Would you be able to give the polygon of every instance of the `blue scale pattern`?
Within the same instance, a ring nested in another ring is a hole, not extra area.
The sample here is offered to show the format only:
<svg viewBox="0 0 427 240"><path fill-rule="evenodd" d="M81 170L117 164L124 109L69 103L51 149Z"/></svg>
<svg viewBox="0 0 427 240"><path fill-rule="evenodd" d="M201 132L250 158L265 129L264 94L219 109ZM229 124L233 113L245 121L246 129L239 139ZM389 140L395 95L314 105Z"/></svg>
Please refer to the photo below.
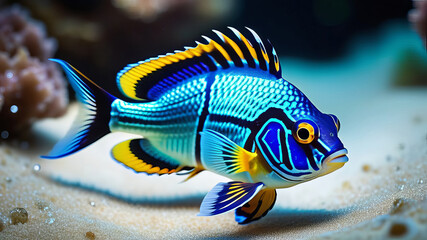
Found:
<svg viewBox="0 0 427 240"><path fill-rule="evenodd" d="M194 165L194 145L199 116L205 99L204 89L206 85L204 78L199 78L195 79L190 79L175 88L168 91L159 99L156 101L144 103L129 103L121 100L117 100L113 103L112 108L110 127L114 131L119 131L140 134L150 141L153 147L167 156L172 157L189 166Z"/></svg>
<svg viewBox="0 0 427 240"><path fill-rule="evenodd" d="M216 74L215 81L211 88L209 108L209 118L204 127L210 129L220 132L242 147L245 143L247 138L252 131L244 125L245 121L253 122L264 112L272 107L280 108L289 116L299 117L299 114L306 114L311 112L312 105L306 97L294 86L283 79L275 79L270 75L262 75L258 77L259 73L247 69L246 75L244 71L239 74L235 72ZM212 117L212 115L222 117ZM233 123L229 122L233 119Z"/></svg>
<svg viewBox="0 0 427 240"><path fill-rule="evenodd" d="M185 81L166 91L156 101L144 103L128 103L117 99L113 104L111 127L115 130L140 134L149 140L160 151L169 156L179 157L181 162L195 163L195 144L197 133L197 126L201 123L204 129L210 129L222 133L240 146L244 146L252 130L246 124L254 121L263 113L271 107L282 109L289 117L311 112L312 105L306 97L290 83L283 79L277 79L273 76L253 69L243 68L233 68L219 72L212 72L189 78ZM214 79L208 97L209 101L206 122L202 123L198 122L203 111L208 78Z"/></svg>

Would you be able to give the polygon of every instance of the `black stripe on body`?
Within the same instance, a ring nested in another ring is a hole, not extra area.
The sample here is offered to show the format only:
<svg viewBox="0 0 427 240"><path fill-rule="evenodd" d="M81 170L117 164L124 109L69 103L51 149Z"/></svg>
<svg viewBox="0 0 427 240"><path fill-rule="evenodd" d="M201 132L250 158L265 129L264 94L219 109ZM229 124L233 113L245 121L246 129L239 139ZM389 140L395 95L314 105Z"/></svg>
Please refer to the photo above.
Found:
<svg viewBox="0 0 427 240"><path fill-rule="evenodd" d="M245 144L244 148L249 151L250 151L256 135L267 121L271 118L275 118L280 120L285 124L286 128L291 129L292 129L293 125L293 122L289 119L288 118L283 109L275 108L269 108L268 110L264 112L254 121L247 121L240 119L238 119L240 124L251 129L251 133L248 138ZM232 118L229 119L232 120Z"/></svg>
<svg viewBox="0 0 427 240"><path fill-rule="evenodd" d="M304 146L302 146L303 149L309 161L310 166L316 171L320 170L319 169L315 161L312 150L312 149L313 148L308 145Z"/></svg>
<svg viewBox="0 0 427 240"><path fill-rule="evenodd" d="M291 162L290 158L289 160L289 155L287 151L287 148L282 148L281 150L282 152L283 162L288 169L291 170L293 169ZM283 139L282 137L282 141L286 141Z"/></svg>
<svg viewBox="0 0 427 240"><path fill-rule="evenodd" d="M254 121L250 121L235 117L230 116L226 116L215 114L209 114L209 121L214 122L222 122L231 123L247 128L251 130L251 132L246 141L243 148L249 151L252 151L252 147L256 136L265 123L267 121L271 118L275 118L279 119L284 122L286 128L291 129L294 123L288 118L283 109L275 108L270 108L263 113ZM288 178L282 174L279 175L288 181L293 182L301 182L298 180L294 180ZM200 148L196 148L196 156L200 157L200 152L197 154L197 150L200 151ZM289 154L284 154L287 156Z"/></svg>
<svg viewBox="0 0 427 240"><path fill-rule="evenodd" d="M211 87L214 81L215 81L215 77L212 75L208 75L206 78L205 98L201 115L200 115L197 128L195 144L195 157L197 165L201 165L201 160L200 153L201 155L200 148L200 141L201 136L200 134L203 130L207 117L209 114L209 105L210 99Z"/></svg>
<svg viewBox="0 0 427 240"><path fill-rule="evenodd" d="M264 112L254 121L253 122L249 121L248 120L246 124L250 125L251 133L248 138L246 142L244 147L245 149L250 151L251 147L252 149L252 145L255 141L255 138L257 134L263 126L265 122L272 118L275 118L281 120L285 125L287 129L292 129L294 122L288 118L283 109L275 108L271 108ZM302 180L296 180L290 179L283 175L284 174L276 173L278 174L283 178L288 181L293 182L299 182ZM288 156L288 153L284 155ZM290 161L290 158L286 160Z"/></svg>

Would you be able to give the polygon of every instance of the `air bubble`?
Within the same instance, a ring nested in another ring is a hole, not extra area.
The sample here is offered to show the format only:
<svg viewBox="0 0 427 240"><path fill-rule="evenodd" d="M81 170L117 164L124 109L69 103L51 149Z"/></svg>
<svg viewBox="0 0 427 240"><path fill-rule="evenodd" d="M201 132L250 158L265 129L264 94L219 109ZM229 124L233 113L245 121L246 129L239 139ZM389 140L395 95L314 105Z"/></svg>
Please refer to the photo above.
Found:
<svg viewBox="0 0 427 240"><path fill-rule="evenodd" d="M12 210L11 209L10 214L11 224L15 225L19 223L25 224L28 220L28 212L23 208L16 208Z"/></svg>
<svg viewBox="0 0 427 240"><path fill-rule="evenodd" d="M9 71L6 72L6 77L10 79L14 76L13 72Z"/></svg>
<svg viewBox="0 0 427 240"><path fill-rule="evenodd" d="M10 177L5 177L5 181L9 183L13 181L12 180Z"/></svg>
<svg viewBox="0 0 427 240"><path fill-rule="evenodd" d="M10 111L13 113L17 113L18 111L18 106L14 105L13 104L10 108Z"/></svg>
<svg viewBox="0 0 427 240"><path fill-rule="evenodd" d="M34 172L38 172L42 169L41 168L40 164L34 164L33 169Z"/></svg>
<svg viewBox="0 0 427 240"><path fill-rule="evenodd" d="M49 209L48 204L49 206L48 202L44 201L46 200L39 199L35 201L35 205L39 210L44 211L48 210ZM35 194L37 194L36 192Z"/></svg>
<svg viewBox="0 0 427 240"><path fill-rule="evenodd" d="M94 206L96 205L94 201L91 201L90 204L92 207L96 207Z"/></svg>
<svg viewBox="0 0 427 240"><path fill-rule="evenodd" d="M55 218L50 218L45 221L45 222L49 224L53 224L55 222Z"/></svg>
<svg viewBox="0 0 427 240"><path fill-rule="evenodd" d="M0 134L1 138L3 139L7 139L9 136L9 132L7 130L3 130Z"/></svg>
<svg viewBox="0 0 427 240"><path fill-rule="evenodd" d="M419 184L423 184L424 183L423 179L418 179L417 183Z"/></svg>

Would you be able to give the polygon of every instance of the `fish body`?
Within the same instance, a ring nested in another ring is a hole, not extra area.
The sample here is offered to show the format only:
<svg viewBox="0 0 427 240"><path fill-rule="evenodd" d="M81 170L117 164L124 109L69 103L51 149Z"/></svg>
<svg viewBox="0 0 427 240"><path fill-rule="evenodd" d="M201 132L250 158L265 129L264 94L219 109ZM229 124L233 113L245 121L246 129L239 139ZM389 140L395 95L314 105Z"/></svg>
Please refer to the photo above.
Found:
<svg viewBox="0 0 427 240"><path fill-rule="evenodd" d="M248 29L249 34L245 36L235 29L230 27L232 33L228 36L214 30L217 35L218 41L205 37L207 43L197 43L196 47L131 64L118 73L117 82L123 95L134 100L130 102L107 93L73 67L62 60L56 60L65 70L80 102L86 106L82 116L84 124L77 124L46 158L58 158L66 156L82 149L110 132L126 132L140 135L144 138L128 140L118 144L111 150L114 159L137 172L153 174L189 173L189 179L205 169L232 179L230 183L220 183L209 192L202 203L199 215L206 216L219 214L235 209L236 221L242 224L257 220L266 214L274 205L277 188L286 188L325 175L343 166L348 161L347 152L337 135L341 124L336 116L321 113L300 90L282 78L280 65L276 52L270 43L265 44L253 30Z"/></svg>

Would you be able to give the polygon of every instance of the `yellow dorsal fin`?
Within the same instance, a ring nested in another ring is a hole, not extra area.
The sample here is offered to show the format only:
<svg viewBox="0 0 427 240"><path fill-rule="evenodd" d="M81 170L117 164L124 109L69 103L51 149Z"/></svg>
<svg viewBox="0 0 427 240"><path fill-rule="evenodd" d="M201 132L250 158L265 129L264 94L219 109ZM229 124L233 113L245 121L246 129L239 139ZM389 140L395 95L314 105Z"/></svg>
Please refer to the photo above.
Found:
<svg viewBox="0 0 427 240"><path fill-rule="evenodd" d="M232 34L228 36L218 31L213 30L220 40L217 42L208 37L202 36L208 43L203 43L197 42L195 47L186 47L184 51L178 51L139 62L134 64L130 64L117 74L117 83L122 93L129 98L136 100L155 100L162 96L167 90L188 79L210 72L231 67L250 67L264 71L268 71L277 78L281 78L280 66L278 62L278 58L272 46L267 42L271 49L267 51L263 43L257 34L253 30L249 29L249 33L246 37L235 29L230 27ZM249 35L254 43L253 45L248 39ZM254 64L248 64L248 62L254 62ZM275 59L273 62L269 59ZM271 67L271 61L274 67Z"/></svg>

